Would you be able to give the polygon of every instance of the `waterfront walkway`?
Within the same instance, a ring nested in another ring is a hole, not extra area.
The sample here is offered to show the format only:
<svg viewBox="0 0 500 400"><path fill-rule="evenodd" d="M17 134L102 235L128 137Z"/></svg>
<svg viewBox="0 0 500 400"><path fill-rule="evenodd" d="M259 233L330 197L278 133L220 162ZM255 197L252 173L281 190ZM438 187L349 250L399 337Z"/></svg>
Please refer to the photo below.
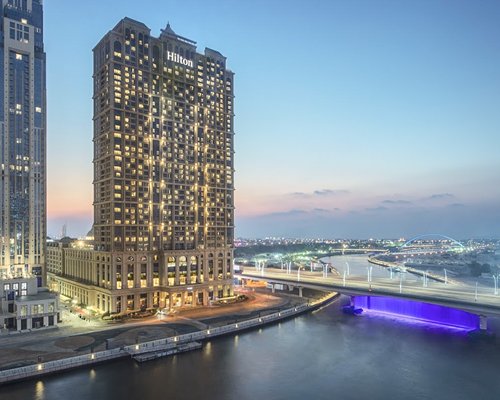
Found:
<svg viewBox="0 0 500 400"><path fill-rule="evenodd" d="M305 303L308 299L285 295L273 295L263 292L248 291L243 293L249 297L243 302L217 306L194 308L181 310L172 316L155 316L136 321L123 323L116 323L73 321L76 315L65 315L67 322L54 329L23 334L4 336L0 337L0 370L15 368L34 364L41 361L45 362L136 344L199 331L205 329L210 329L276 312L283 309Z"/></svg>

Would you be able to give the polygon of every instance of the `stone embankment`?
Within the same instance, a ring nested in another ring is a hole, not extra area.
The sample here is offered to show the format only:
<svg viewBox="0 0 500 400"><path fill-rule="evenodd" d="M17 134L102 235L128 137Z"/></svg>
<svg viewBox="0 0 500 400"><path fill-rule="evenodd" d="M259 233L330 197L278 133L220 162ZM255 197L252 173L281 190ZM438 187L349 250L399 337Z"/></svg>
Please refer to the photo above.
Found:
<svg viewBox="0 0 500 400"><path fill-rule="evenodd" d="M93 365L107 361L125 357L140 358L154 358L155 353L168 355L177 353L191 347L195 349L200 347L195 345L187 346L187 345L205 341L221 336L235 334L242 331L256 328L295 316L324 306L338 295L335 293L328 293L320 299L276 312L271 314L226 325L203 330L197 332L175 336L163 339L145 342L109 350L95 352L48 362L41 362L31 365L0 371L0 384L22 380L30 379L71 369Z"/></svg>

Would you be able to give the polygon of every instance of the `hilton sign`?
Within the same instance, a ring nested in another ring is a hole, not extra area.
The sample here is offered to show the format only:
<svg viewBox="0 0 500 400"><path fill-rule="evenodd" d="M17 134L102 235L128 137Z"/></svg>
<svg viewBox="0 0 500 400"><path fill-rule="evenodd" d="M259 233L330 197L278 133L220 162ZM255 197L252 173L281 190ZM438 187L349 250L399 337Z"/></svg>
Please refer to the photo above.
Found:
<svg viewBox="0 0 500 400"><path fill-rule="evenodd" d="M176 62L177 63L193 68L193 64L194 65L192 60L189 60L183 57L178 54L173 52L167 51L167 60Z"/></svg>

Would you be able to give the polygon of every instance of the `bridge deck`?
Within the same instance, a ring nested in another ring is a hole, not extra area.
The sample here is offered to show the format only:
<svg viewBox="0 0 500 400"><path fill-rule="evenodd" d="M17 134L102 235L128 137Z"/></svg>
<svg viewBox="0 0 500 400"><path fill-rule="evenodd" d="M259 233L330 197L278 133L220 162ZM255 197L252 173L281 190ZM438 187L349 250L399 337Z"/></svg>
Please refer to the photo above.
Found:
<svg viewBox="0 0 500 400"><path fill-rule="evenodd" d="M291 275L285 272L265 270L264 275L257 272L245 272L239 275L243 278L266 281L320 290L333 291L348 295L364 295L397 297L451 307L482 315L500 317L500 297L492 294L478 293L476 301L475 287L448 285L435 283L428 287L424 287L413 284L404 283L400 294L399 280L381 279L374 280L370 283L360 277L347 279L344 286L342 278L338 276L323 278L321 273L309 273L301 270L299 281L295 270Z"/></svg>

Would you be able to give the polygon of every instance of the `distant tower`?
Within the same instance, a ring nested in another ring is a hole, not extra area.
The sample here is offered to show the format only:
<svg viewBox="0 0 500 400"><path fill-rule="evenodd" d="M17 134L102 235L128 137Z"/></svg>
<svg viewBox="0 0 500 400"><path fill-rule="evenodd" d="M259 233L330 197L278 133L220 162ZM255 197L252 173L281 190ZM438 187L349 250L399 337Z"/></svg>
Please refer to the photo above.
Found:
<svg viewBox="0 0 500 400"><path fill-rule="evenodd" d="M65 222L62 227L61 238L67 237L67 225Z"/></svg>
<svg viewBox="0 0 500 400"><path fill-rule="evenodd" d="M1 160L0 207L0 273L20 274L31 273L39 276L38 285L42 285L45 281L46 210L46 63L43 42L43 21L42 0L2 0L1 5L2 19L0 39L1 74L0 89L3 105L0 109L0 156Z"/></svg>

